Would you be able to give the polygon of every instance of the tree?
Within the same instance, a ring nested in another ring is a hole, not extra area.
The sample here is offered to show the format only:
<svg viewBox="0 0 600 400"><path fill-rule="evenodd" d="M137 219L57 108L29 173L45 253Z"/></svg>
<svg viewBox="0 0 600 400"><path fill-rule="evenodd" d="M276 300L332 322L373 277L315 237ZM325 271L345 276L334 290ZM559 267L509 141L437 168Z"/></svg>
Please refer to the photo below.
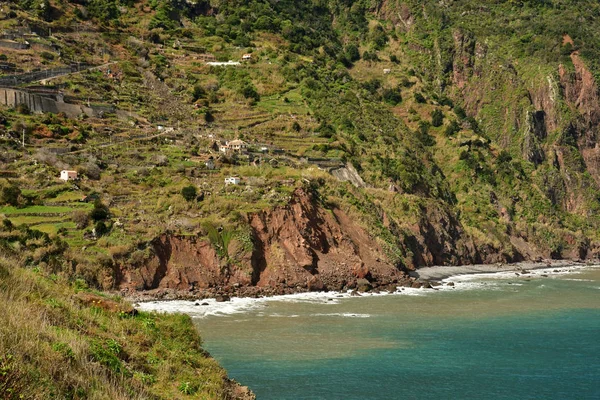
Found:
<svg viewBox="0 0 600 400"><path fill-rule="evenodd" d="M90 218L91 218L95 221L99 221L104 220L108 218L109 212L108 207L102 203L100 199L96 199L94 202L94 207L90 213Z"/></svg>
<svg viewBox="0 0 600 400"><path fill-rule="evenodd" d="M195 186L191 185L190 185L181 189L181 194L184 198L185 200L189 202L195 199L197 194L197 190Z"/></svg>
<svg viewBox="0 0 600 400"><path fill-rule="evenodd" d="M9 182L5 182L3 185L0 181L0 204L8 204L12 206L19 206L19 200L21 196L21 191L19 187Z"/></svg>
<svg viewBox="0 0 600 400"><path fill-rule="evenodd" d="M252 83L248 83L241 87L240 92L246 99L251 99L255 101L259 101L260 100L260 96Z"/></svg>
<svg viewBox="0 0 600 400"><path fill-rule="evenodd" d="M432 120L431 122L432 126L436 127L440 127L443 124L444 116L440 109L436 109L432 112L431 116Z"/></svg>
<svg viewBox="0 0 600 400"><path fill-rule="evenodd" d="M384 89L382 96L384 101L394 106L398 104L402 101L402 97L400 93L400 88L392 89L387 88L389 89Z"/></svg>
<svg viewBox="0 0 600 400"><path fill-rule="evenodd" d="M347 59L351 62L354 62L359 60L360 59L360 55L359 50L356 44L352 43L349 43L345 48L345 55Z"/></svg>
<svg viewBox="0 0 600 400"><path fill-rule="evenodd" d="M192 97L194 102L206 96L206 93L204 89L200 84L196 84L193 88L192 93Z"/></svg>
<svg viewBox="0 0 600 400"><path fill-rule="evenodd" d="M106 224L102 221L98 221L95 225L95 233L97 237L103 236L104 235L108 232L108 228Z"/></svg>

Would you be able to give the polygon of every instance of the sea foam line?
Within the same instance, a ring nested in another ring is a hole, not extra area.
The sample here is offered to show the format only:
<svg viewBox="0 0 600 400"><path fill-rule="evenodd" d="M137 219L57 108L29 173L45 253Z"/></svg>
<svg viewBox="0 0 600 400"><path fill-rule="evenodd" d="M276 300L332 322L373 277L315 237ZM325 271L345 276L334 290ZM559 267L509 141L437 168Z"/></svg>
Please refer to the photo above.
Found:
<svg viewBox="0 0 600 400"><path fill-rule="evenodd" d="M332 305L339 304L341 300L357 297L367 297L393 295L422 296L432 295L436 292L474 290L480 289L491 290L501 290L506 288L507 283L503 283L502 280L524 278L522 279L539 278L543 275L550 277L576 273L580 273L586 270L600 267L600 265L553 267L539 269L533 269L524 274L520 271L505 271L458 275L443 279L441 285L434 287L435 290L415 288L398 287L395 292L363 293L358 296L352 296L351 291L343 292L314 292L254 298L244 298L234 297L228 302L218 302L214 299L206 299L191 301L180 300L141 302L138 307L141 311L152 311L172 313L178 312L201 318L211 316L223 316L244 313L255 310L266 311L269 302L311 303L315 304ZM366 318L360 314L348 313L344 315L337 313L325 314L312 314L319 317L323 315ZM284 315L272 314L262 312L257 316L284 317ZM516 287L523 285L516 282L510 282ZM454 282L454 286L447 286L449 282Z"/></svg>

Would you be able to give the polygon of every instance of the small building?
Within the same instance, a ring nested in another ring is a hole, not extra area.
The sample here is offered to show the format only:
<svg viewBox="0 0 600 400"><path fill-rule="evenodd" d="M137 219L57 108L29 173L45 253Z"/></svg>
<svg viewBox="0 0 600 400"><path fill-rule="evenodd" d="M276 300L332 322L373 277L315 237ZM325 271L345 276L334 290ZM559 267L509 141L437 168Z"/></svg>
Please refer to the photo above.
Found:
<svg viewBox="0 0 600 400"><path fill-rule="evenodd" d="M226 154L229 153L235 152L239 153L246 152L248 147L247 143L241 140L235 140L226 142L219 145L219 151Z"/></svg>
<svg viewBox="0 0 600 400"><path fill-rule="evenodd" d="M78 174L77 171L71 170L62 170L61 172L60 179L66 181L72 180L76 180L78 178Z"/></svg>
<svg viewBox="0 0 600 400"><path fill-rule="evenodd" d="M243 60L245 61L253 59L252 58L252 54L246 53L248 54L243 54L242 59Z"/></svg>
<svg viewBox="0 0 600 400"><path fill-rule="evenodd" d="M245 142L241 140L233 140L229 142L227 142L227 147L228 145L229 149L235 152L242 152L247 150L248 144Z"/></svg>
<svg viewBox="0 0 600 400"><path fill-rule="evenodd" d="M262 146L260 149L261 152L264 153L268 153L269 149L267 146Z"/></svg>
<svg viewBox="0 0 600 400"><path fill-rule="evenodd" d="M215 170L216 168L216 163L215 165L214 160L211 156L204 164L208 170Z"/></svg>
<svg viewBox="0 0 600 400"><path fill-rule="evenodd" d="M206 64L210 66L238 66L242 64L240 62L236 62L229 60L231 61L223 62L207 62Z"/></svg>
<svg viewBox="0 0 600 400"><path fill-rule="evenodd" d="M83 195L81 199L80 198L80 202L88 203L92 203L99 199L100 197L97 193L93 193L89 195Z"/></svg>
<svg viewBox="0 0 600 400"><path fill-rule="evenodd" d="M241 181L239 177L232 176L234 177L229 177L225 178L224 183L225 181L225 185L238 185L240 182Z"/></svg>
<svg viewBox="0 0 600 400"><path fill-rule="evenodd" d="M391 69L384 69L383 72L385 74L389 74L391 73Z"/></svg>

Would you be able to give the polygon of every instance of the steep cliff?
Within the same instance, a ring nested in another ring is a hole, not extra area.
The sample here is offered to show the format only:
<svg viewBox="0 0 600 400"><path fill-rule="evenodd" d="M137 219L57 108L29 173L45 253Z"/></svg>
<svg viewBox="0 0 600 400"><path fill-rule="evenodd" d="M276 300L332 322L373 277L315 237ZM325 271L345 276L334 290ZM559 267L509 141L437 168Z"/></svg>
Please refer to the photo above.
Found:
<svg viewBox="0 0 600 400"><path fill-rule="evenodd" d="M410 286L414 282L406 273L422 266L507 262L553 258L552 250L544 243L530 243L526 232L519 232L507 238L507 244L494 244L477 238L466 232L460 221L446 209L433 206L424 208L417 223L402 231L395 220L386 215L381 215L383 225L394 238L404 256L394 262L382 240L373 237L363 225L338 207L332 206L328 208L307 188L297 188L288 205L249 214L246 222L252 233L252 251L243 251L235 240L229 244L229 252L237 257L221 257L208 239L164 234L149 243L151 256L139 265L121 265L118 270L117 285L120 290L150 291L186 293L192 296L213 296L219 294L255 295L260 294L281 294L308 291L363 289L371 288L392 289L398 286ZM575 237L570 237L570 242L557 257L579 259L588 257L587 244L581 242Z"/></svg>

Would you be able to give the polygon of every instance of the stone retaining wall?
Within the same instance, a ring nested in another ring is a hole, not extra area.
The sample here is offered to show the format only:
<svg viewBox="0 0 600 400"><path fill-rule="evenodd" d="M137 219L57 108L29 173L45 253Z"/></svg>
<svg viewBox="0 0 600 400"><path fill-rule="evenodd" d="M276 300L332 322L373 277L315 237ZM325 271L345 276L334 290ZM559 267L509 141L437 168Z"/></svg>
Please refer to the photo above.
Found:
<svg viewBox="0 0 600 400"><path fill-rule="evenodd" d="M14 108L21 104L26 105L32 113L44 113L48 112L56 114L63 113L72 118L76 117L82 114L86 114L90 117L97 117L106 112L114 112L114 108L110 106L100 106L88 107L80 105L66 103L56 100L49 96L43 96L25 91L12 88L0 88L0 104Z"/></svg>

